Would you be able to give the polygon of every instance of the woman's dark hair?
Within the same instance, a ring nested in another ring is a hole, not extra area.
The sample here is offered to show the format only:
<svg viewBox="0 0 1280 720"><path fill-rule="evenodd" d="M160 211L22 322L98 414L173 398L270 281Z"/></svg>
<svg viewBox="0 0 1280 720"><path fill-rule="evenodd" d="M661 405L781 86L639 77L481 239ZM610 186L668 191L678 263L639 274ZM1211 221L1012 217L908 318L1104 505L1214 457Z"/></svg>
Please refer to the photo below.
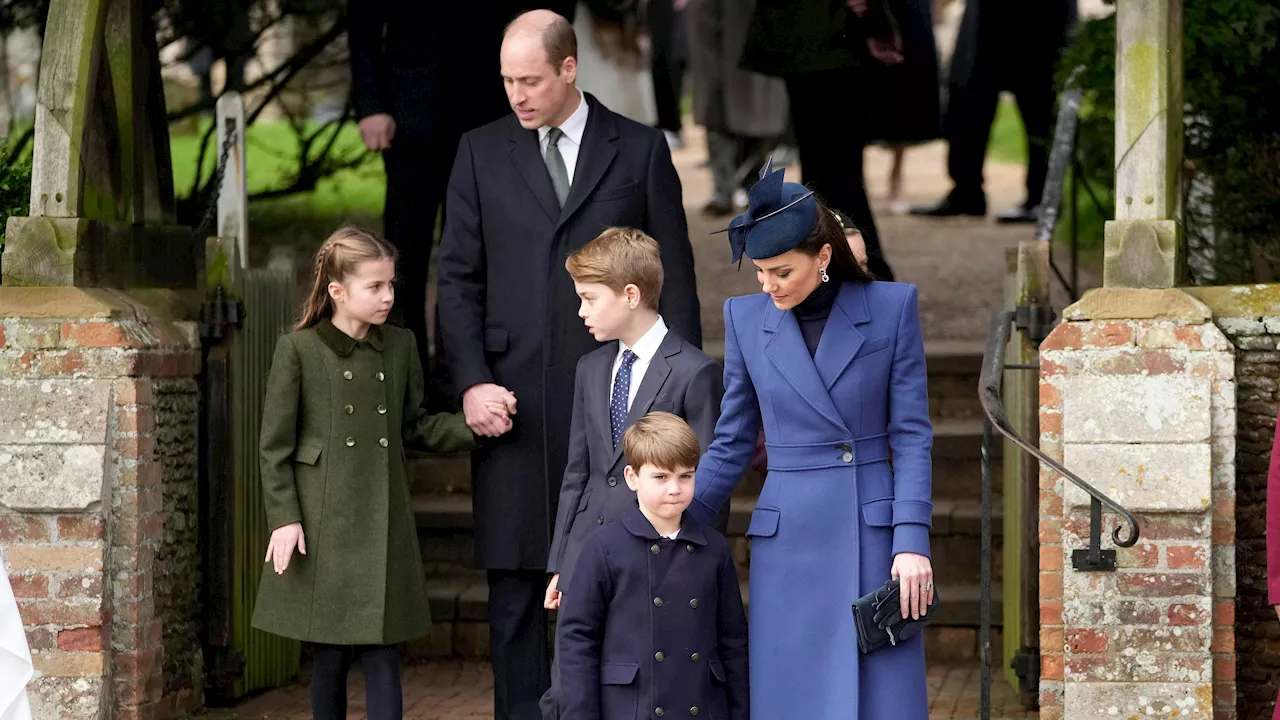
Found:
<svg viewBox="0 0 1280 720"><path fill-rule="evenodd" d="M795 249L812 257L816 257L824 245L830 244L832 251L832 259L827 269L830 277L837 282L846 282L868 283L875 279L871 274L861 269L852 253L840 223L834 216L824 200L815 195L817 210L817 220L813 228Z"/></svg>

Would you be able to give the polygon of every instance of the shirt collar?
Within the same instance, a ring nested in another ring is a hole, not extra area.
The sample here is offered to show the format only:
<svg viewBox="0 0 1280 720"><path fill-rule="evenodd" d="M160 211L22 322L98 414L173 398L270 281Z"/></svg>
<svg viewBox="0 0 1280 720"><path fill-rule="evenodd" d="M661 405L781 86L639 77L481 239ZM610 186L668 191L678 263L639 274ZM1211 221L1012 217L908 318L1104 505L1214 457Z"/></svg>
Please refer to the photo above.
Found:
<svg viewBox="0 0 1280 720"><path fill-rule="evenodd" d="M628 509L621 517L620 521L626 530L635 537L650 541L654 541L664 539L643 514L637 504ZM687 510L682 516L678 537L679 541L701 546L707 546L707 539L702 525Z"/></svg>
<svg viewBox="0 0 1280 720"><path fill-rule="evenodd" d="M654 325L636 342L635 347L630 347L619 341L620 346L623 351L630 350L638 356L636 358L649 362L658 351L664 338L668 332L668 328L660 315Z"/></svg>
<svg viewBox="0 0 1280 720"><path fill-rule="evenodd" d="M341 357L348 357L360 341L350 337L333 325L331 319L325 319L316 326L316 330L321 339L337 354ZM384 339L380 326L370 326L366 339L371 347L380 352L384 349Z"/></svg>
<svg viewBox="0 0 1280 720"><path fill-rule="evenodd" d="M578 107L559 127L566 137L580 147L585 130L589 113L587 100L584 93L578 89L580 100ZM544 142L551 126L544 126L537 129L540 142Z"/></svg>

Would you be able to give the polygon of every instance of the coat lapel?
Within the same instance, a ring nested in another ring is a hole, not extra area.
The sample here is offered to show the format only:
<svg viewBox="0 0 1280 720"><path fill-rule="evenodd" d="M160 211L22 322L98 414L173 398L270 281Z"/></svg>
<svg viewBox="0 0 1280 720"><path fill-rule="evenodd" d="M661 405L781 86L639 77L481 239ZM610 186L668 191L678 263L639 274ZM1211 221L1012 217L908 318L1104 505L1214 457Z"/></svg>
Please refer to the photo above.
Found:
<svg viewBox="0 0 1280 720"><path fill-rule="evenodd" d="M624 431L647 413L663 388L671 372L671 368L667 358L679 352L678 340L673 333L668 332L660 346L658 351L651 360L642 379L624 425ZM621 443L615 449L610 467L616 464L622 452Z"/></svg>
<svg viewBox="0 0 1280 720"><path fill-rule="evenodd" d="M766 341L765 353L782 377L818 412L837 426L844 429L844 425L809 354L798 324L792 312L779 310L770 303L765 315L763 331L772 336Z"/></svg>
<svg viewBox="0 0 1280 720"><path fill-rule="evenodd" d="M814 358L814 363L825 388L828 392L852 362L865 339L856 326L870 320L865 294L865 286L858 283L845 283L840 290L823 331Z"/></svg>
<svg viewBox="0 0 1280 720"><path fill-rule="evenodd" d="M542 155L537 131L523 129L512 115L512 129L509 137L512 162L545 213L555 223L561 216L561 210L548 172Z"/></svg>
<svg viewBox="0 0 1280 720"><path fill-rule="evenodd" d="M577 160L571 188L562 211L558 213L558 229L584 204L604 176L617 155L617 150L614 144L619 137L612 114L592 96L584 93L589 109L588 118ZM549 176L544 169L543 175L547 177L547 187L551 188ZM554 190L551 196L554 201Z"/></svg>

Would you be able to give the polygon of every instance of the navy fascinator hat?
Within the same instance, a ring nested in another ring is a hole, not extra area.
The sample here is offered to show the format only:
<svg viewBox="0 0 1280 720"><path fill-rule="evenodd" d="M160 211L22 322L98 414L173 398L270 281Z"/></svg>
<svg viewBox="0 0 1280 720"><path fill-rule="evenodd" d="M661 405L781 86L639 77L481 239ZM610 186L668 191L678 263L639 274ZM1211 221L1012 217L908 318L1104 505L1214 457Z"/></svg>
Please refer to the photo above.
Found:
<svg viewBox="0 0 1280 720"><path fill-rule="evenodd" d="M758 182L748 192L749 203L745 212L733 220L728 228L718 231L727 233L732 254L731 263L738 263L744 254L751 259L763 259L777 256L796 248L812 230L816 223L818 209L814 192L800 184L784 181L785 169L773 170L771 156L762 168Z"/></svg>

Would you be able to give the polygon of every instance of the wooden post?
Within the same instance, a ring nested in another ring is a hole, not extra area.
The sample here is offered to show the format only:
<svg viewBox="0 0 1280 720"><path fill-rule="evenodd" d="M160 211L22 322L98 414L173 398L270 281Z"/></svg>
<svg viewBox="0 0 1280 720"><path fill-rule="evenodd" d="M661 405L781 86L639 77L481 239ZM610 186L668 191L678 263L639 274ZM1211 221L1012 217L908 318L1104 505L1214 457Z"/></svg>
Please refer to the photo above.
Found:
<svg viewBox="0 0 1280 720"><path fill-rule="evenodd" d="M1181 176L1183 141L1182 0L1121 0L1117 1L1116 115L1116 220L1106 223L1104 285L1111 287L1148 288L1172 288L1179 280L1182 251L1181 220Z"/></svg>
<svg viewBox="0 0 1280 720"><path fill-rule="evenodd" d="M174 225L175 207L165 112L153 28L140 0L50 0L37 95L32 184L28 217L9 217L4 248L3 284L15 286L73 286L121 288L195 288L200 285L204 252L189 228Z"/></svg>
<svg viewBox="0 0 1280 720"><path fill-rule="evenodd" d="M232 147L226 159L226 166L219 191L217 209L217 235L224 238L235 238L241 267L248 267L248 228L245 148L245 123L243 98L237 91L225 92L218 100L216 107L217 153L216 158L220 161L228 135L233 135Z"/></svg>

